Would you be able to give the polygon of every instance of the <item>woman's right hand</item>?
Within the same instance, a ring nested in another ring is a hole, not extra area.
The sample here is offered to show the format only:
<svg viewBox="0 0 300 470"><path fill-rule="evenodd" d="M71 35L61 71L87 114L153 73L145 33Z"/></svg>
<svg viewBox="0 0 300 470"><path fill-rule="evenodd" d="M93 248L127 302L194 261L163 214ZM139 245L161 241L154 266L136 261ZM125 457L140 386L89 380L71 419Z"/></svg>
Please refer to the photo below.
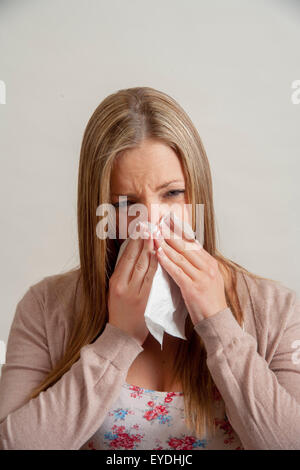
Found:
<svg viewBox="0 0 300 470"><path fill-rule="evenodd" d="M151 236L147 239L140 236L136 239L130 238L129 242L124 250L113 273L110 278L109 282L108 303L109 323L119 328L134 338L142 345L148 336L149 332L145 322L144 315L158 261L156 255L150 252L155 249L153 239Z"/></svg>

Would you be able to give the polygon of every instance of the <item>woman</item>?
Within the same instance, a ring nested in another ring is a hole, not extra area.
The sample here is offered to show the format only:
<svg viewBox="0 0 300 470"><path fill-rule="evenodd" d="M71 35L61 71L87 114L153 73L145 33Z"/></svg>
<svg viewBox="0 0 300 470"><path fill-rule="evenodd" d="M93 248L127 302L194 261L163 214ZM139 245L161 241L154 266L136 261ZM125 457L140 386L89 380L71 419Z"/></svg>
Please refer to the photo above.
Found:
<svg viewBox="0 0 300 470"><path fill-rule="evenodd" d="M93 114L85 130L80 157L78 191L78 223L80 266L69 272L47 277L30 288L18 304L8 340L6 359L0 383L0 449L296 449L300 447L300 367L299 363L300 303L294 291L275 281L255 275L223 256L216 248L211 174L206 154L196 129L183 109L169 96L148 86L117 91L102 101ZM158 261L179 286L189 313L186 319L186 340L164 334L163 351L147 329L143 316ZM135 218L129 209L140 203L149 210L155 205L160 209L145 220L161 227L161 235L130 239L116 267L116 260L122 240L117 226L117 239L96 236L97 208L102 203L112 204L120 221L132 222ZM163 229L162 218L175 204L177 219L184 219L186 203L191 203L193 210L189 222L195 232L195 206L202 203L204 208L203 247L194 240L168 236L176 231L173 223ZM127 196L127 204L120 203L119 195Z"/></svg>

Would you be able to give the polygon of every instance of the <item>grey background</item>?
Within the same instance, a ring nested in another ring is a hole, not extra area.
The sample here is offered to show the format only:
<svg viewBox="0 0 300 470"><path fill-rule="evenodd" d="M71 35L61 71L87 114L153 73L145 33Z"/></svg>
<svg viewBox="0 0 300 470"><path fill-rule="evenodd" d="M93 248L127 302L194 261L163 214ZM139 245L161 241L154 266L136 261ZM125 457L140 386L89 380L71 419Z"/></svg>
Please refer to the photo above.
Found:
<svg viewBox="0 0 300 470"><path fill-rule="evenodd" d="M0 277L1 291L0 339L6 343L17 303L31 285L45 277L71 268L78 263L76 212L77 173L81 141L87 121L98 104L109 94L119 89L136 86L150 86L170 94L183 106L197 127L207 152L213 176L219 247L225 255L254 272L277 280L300 293L299 276L299 182L300 106L291 103L292 82L300 78L300 6L298 1L236 0L177 1L171 0L111 0L107 1L85 0L1 0L0 5L0 79L6 83L6 104L0 105L1 251Z"/></svg>

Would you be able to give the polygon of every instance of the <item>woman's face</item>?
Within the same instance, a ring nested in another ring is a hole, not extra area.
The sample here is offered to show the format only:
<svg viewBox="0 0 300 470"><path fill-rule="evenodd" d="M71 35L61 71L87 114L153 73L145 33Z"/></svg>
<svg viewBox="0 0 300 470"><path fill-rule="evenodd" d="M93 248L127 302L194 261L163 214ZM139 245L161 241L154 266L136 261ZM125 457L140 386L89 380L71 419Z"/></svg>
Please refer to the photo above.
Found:
<svg viewBox="0 0 300 470"><path fill-rule="evenodd" d="M168 146L161 141L152 139L148 139L143 142L139 148L129 150L120 155L115 162L111 179L111 202L116 208L117 238L119 238L119 219L127 223L127 238L129 233L128 229L130 223L138 218L156 224L160 221L161 217L172 209L180 219L191 222L189 213L184 205L188 203L187 200L184 175L180 161L175 152ZM133 204L143 204L144 208L146 212L141 214L137 211L129 215L128 212ZM127 201L119 201L119 196L127 196ZM125 238L120 238L119 243L123 242Z"/></svg>

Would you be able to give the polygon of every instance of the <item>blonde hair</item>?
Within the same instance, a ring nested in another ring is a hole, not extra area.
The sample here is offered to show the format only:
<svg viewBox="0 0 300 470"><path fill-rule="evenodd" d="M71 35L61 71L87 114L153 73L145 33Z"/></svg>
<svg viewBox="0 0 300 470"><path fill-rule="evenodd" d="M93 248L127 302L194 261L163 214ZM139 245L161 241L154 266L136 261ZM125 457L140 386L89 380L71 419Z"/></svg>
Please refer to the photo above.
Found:
<svg viewBox="0 0 300 470"><path fill-rule="evenodd" d="M110 202L110 183L113 164L120 152L137 147L146 138L160 139L174 150L182 163L185 176L188 199L193 209L193 228L195 232L195 204L204 204L204 248L211 255L216 258L223 274L227 273L224 279L227 303L238 323L242 326L243 316L236 289L236 271L246 273L253 278L266 279L250 272L238 264L223 256L216 248L215 224L211 174L208 159L199 134L187 114L173 98L162 92L149 87L136 87L118 91L106 97L95 110L86 126L81 147L78 180L78 230L80 265L80 273L83 289L83 307L75 318L70 337L63 356L55 366L32 392L29 398L34 398L58 381L80 357L80 351L82 347L95 341L102 333L108 320L107 298L108 290L108 281L114 269L117 255L117 249L113 239L99 239L96 234L97 217L96 210L99 204ZM184 396L185 421L188 428L200 438L209 434L214 435L216 430L214 418L214 397L217 390L206 363L207 356L203 341L194 329L191 319L187 315L186 326L187 341L180 341L174 361L174 376L180 380Z"/></svg>

